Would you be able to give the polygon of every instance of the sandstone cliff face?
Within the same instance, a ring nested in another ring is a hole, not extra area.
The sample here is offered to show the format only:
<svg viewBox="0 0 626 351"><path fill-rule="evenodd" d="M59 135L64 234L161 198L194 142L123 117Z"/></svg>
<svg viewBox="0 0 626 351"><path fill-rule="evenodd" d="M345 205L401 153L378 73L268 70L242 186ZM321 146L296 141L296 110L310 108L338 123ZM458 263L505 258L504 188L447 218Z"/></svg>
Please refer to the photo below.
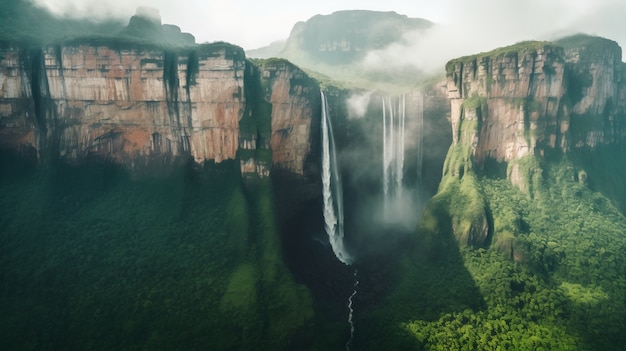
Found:
<svg viewBox="0 0 626 351"><path fill-rule="evenodd" d="M94 154L132 165L156 156L182 157L189 155L197 162L208 160L222 161L236 157L238 134L238 122L242 114L245 101L242 93L245 58L241 50L233 47L203 47L187 54L171 53L155 49L115 49L105 46L77 44L52 47L26 52L11 48L3 53L0 105L10 107L9 113L3 113L2 133L11 135L24 146L33 147L40 154L45 153L68 160L77 160ZM5 118L16 122L10 124L4 122ZM16 107L29 106L26 110Z"/></svg>
<svg viewBox="0 0 626 351"><path fill-rule="evenodd" d="M530 195L541 186L542 178L541 159L546 154L569 155L576 158L579 166L592 165L620 170L607 164L624 146L626 127L626 99L621 50L616 43L605 39L586 36L576 36L552 43L542 42L527 42L481 54L452 60L447 65L447 94L450 101L453 142L444 165L444 179L437 196L443 198L448 196L453 199L448 207L455 236L461 243L483 247L489 245L491 234L490 211L481 189L479 174L507 177L511 183ZM600 172L594 172L595 177L620 185L619 174L608 176ZM596 188L619 192L620 186L604 188L596 183ZM604 153L605 157L595 163L584 160L593 159Z"/></svg>
<svg viewBox="0 0 626 351"><path fill-rule="evenodd" d="M154 161L170 163L192 158L198 164L209 160L217 162L236 158L239 150L273 149L274 156L273 165L301 174L304 160L310 149L310 127L316 104L308 96L315 86L302 71L291 65L267 66L263 72L264 78L269 82L265 91L253 88L246 89L246 84L254 86L254 77L246 83L246 68L250 65L240 48L225 44L211 44L173 51L148 46L105 43L74 42L32 50L9 45L0 49L0 147L4 149L29 150L43 158L58 158L71 162L94 156L112 160L133 169ZM269 135L257 143L257 132L241 134L240 122L246 112L251 119L262 117L265 112L247 103L247 98L263 94L272 107L267 119L267 129L272 131L271 144ZM268 176L271 165L271 152L251 164L249 157L242 160L242 172Z"/></svg>
<svg viewBox="0 0 626 351"><path fill-rule="evenodd" d="M303 174L305 161L311 151L312 125L313 120L318 121L320 112L319 86L302 71L287 61L281 60L271 60L263 64L260 68L263 82L265 100L271 104L271 137L270 141L272 153L272 162L274 166L293 171L298 174Z"/></svg>
<svg viewBox="0 0 626 351"><path fill-rule="evenodd" d="M541 155L550 150L565 152L574 148L593 148L600 144L608 144L623 141L626 130L624 123L624 84L621 78L621 49L614 43L588 54L583 47L564 48L558 44L535 42L520 44L485 54L453 60L446 66L448 97L451 102L451 118L454 142L470 146L473 165L482 170L488 160L508 163L508 178L524 190L524 176L515 162L527 155Z"/></svg>
<svg viewBox="0 0 626 351"><path fill-rule="evenodd" d="M30 81L33 77L23 68L21 55L20 51L9 47L2 49L0 56L0 93L2 97L0 100L0 146L4 149L13 149L21 151L32 151L39 142L36 132L37 120L35 116L35 108L32 99L31 85Z"/></svg>
<svg viewBox="0 0 626 351"><path fill-rule="evenodd" d="M568 121L561 108L561 101L565 93L563 52L562 48L546 44L536 44L528 48L492 56L485 56L450 62L447 67L448 87L448 96L451 101L451 119L454 143L461 143L471 145L473 157L479 168L488 159L504 162L519 159L544 147L554 148L561 147L563 133L567 130Z"/></svg>

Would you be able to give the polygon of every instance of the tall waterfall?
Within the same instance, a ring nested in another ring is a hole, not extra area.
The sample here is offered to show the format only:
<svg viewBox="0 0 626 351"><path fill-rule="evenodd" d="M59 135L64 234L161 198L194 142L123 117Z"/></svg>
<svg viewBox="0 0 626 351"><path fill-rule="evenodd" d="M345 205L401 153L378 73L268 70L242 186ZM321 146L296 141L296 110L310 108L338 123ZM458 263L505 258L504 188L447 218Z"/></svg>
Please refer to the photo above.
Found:
<svg viewBox="0 0 626 351"><path fill-rule="evenodd" d="M329 117L327 100L323 91L320 91L321 95L322 107L321 125L322 133L322 172L323 194L323 212L325 223L325 229L328 235L331 246L336 257L342 262L349 265L352 261L345 248L344 243L344 225L343 198L342 187L337 165L335 144L334 139L331 122Z"/></svg>
<svg viewBox="0 0 626 351"><path fill-rule="evenodd" d="M424 125L424 113L423 115L424 101L423 94L420 93L418 97L418 102L417 100L418 106L417 110L418 118L418 128L419 134L418 132L417 147L417 177L418 185L422 180L422 173L423 151L423 147Z"/></svg>
<svg viewBox="0 0 626 351"><path fill-rule="evenodd" d="M404 169L405 147L405 130L406 108L406 100L404 94L395 101L388 97L386 102L383 96L382 101L383 135L383 190L385 203L389 202L390 198L402 197Z"/></svg>

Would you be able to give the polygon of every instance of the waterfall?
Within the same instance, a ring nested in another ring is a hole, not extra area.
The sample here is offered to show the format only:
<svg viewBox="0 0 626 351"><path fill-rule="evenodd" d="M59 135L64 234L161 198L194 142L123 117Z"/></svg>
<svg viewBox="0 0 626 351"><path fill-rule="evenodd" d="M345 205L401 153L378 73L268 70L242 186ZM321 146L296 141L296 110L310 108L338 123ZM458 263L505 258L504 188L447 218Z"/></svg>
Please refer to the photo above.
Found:
<svg viewBox="0 0 626 351"><path fill-rule="evenodd" d="M392 198L402 197L405 155L405 130L406 108L406 100L404 95L393 104L391 97L387 97L387 103L383 97L382 101L383 133L383 187L384 201L386 205Z"/></svg>
<svg viewBox="0 0 626 351"><path fill-rule="evenodd" d="M385 100L383 96L382 101L383 128L383 190L385 200L389 191L389 183L388 172L389 160L387 148L387 128L386 115Z"/></svg>
<svg viewBox="0 0 626 351"><path fill-rule="evenodd" d="M402 185L404 170L404 150L405 142L404 138L405 134L405 96L403 95L401 99L398 99L398 112L400 114L398 117L397 135L398 133L396 148L396 172L395 176L396 184L396 192L400 197L402 194Z"/></svg>
<svg viewBox="0 0 626 351"><path fill-rule="evenodd" d="M397 153L393 151L395 151L395 144L394 115L394 106L391 101L391 98L388 98L389 115L390 115L389 121L390 125L389 132L389 147L387 147L388 157L388 162L387 167L389 171L393 174L394 169L393 165L395 164Z"/></svg>
<svg viewBox="0 0 626 351"><path fill-rule="evenodd" d="M353 307L353 299L357 292L357 287L359 283L357 276L357 271L355 268L354 274L354 278L353 291L348 300L348 321L350 328L350 337L346 344L346 351L349 351L352 342L354 337L354 333L355 329L353 321L353 315L354 311Z"/></svg>
<svg viewBox="0 0 626 351"><path fill-rule="evenodd" d="M423 106L424 108L423 94L420 93L418 103L418 127L419 129L417 151L417 177L418 183L421 183L422 177L422 171L423 151L422 146L423 148L423 129L424 123Z"/></svg>
<svg viewBox="0 0 626 351"><path fill-rule="evenodd" d="M325 230L329 237L329 241L336 257L342 262L346 264L350 264L352 260L346 251L343 240L344 238L344 224L343 201L342 187L337 165L335 145L331 122L329 117L327 100L323 91L320 91L321 95L322 107L321 125L322 133L322 173L323 195L323 213L325 224Z"/></svg>

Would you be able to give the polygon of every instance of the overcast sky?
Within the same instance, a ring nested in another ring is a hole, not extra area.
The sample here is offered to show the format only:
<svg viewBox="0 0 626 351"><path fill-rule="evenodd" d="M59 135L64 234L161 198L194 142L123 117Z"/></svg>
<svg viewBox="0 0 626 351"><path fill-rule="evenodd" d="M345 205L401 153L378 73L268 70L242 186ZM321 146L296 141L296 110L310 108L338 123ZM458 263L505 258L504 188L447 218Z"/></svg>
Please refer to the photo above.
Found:
<svg viewBox="0 0 626 351"><path fill-rule="evenodd" d="M412 17L424 18L445 25L430 38L431 46L447 46L449 55L468 54L531 39L551 39L557 36L580 32L604 36L617 41L623 46L626 42L626 1L620 0L388 0L314 0L302 1L268 0L54 0L32 0L60 15L97 18L114 17L128 20L139 6L148 6L156 8L160 11L163 23L176 24L184 31L192 33L198 42L226 41L250 49L261 47L273 41L287 38L291 29L296 22L305 20L317 14L329 14L337 10L358 9L392 11Z"/></svg>

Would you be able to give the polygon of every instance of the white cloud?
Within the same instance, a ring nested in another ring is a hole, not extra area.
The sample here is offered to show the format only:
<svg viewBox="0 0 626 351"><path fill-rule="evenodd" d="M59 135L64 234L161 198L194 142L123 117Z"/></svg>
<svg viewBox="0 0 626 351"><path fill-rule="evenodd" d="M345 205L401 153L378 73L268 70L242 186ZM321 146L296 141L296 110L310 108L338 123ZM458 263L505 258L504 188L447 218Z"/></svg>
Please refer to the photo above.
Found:
<svg viewBox="0 0 626 351"><path fill-rule="evenodd" d="M584 0L529 0L525 1L497 0L469 1L455 0L445 22L426 31L422 31L407 33L402 41L389 45L386 49L370 52L362 63L367 68L414 66L428 72L435 72L442 69L445 62L456 57L489 50L527 40L548 40L580 32L604 36L626 45L626 26L623 20L623 15L626 11L626 4L613 0L588 1Z"/></svg>
<svg viewBox="0 0 626 351"><path fill-rule="evenodd" d="M413 17L425 18L446 25L429 33L430 37L420 38L424 43L397 45L392 47L390 53L399 52L418 53L414 57L418 64L428 67L433 65L438 56L451 57L461 54L487 50L522 40L550 38L555 33L585 32L605 36L626 45L626 25L623 20L626 4L620 0L445 0L438 1L424 0L407 1L403 0L322 0L303 2L287 2L276 0L255 1L249 0L180 0L176 1L164 0L31 0L60 15L98 19L111 17L127 19L134 14L137 7L146 6L158 8L164 23L176 24L184 31L194 34L199 42L224 40L251 49L266 45L275 40L286 38L294 24L318 14L325 14L344 9L366 9L384 11L393 11ZM369 59L383 61L389 56L381 52Z"/></svg>

